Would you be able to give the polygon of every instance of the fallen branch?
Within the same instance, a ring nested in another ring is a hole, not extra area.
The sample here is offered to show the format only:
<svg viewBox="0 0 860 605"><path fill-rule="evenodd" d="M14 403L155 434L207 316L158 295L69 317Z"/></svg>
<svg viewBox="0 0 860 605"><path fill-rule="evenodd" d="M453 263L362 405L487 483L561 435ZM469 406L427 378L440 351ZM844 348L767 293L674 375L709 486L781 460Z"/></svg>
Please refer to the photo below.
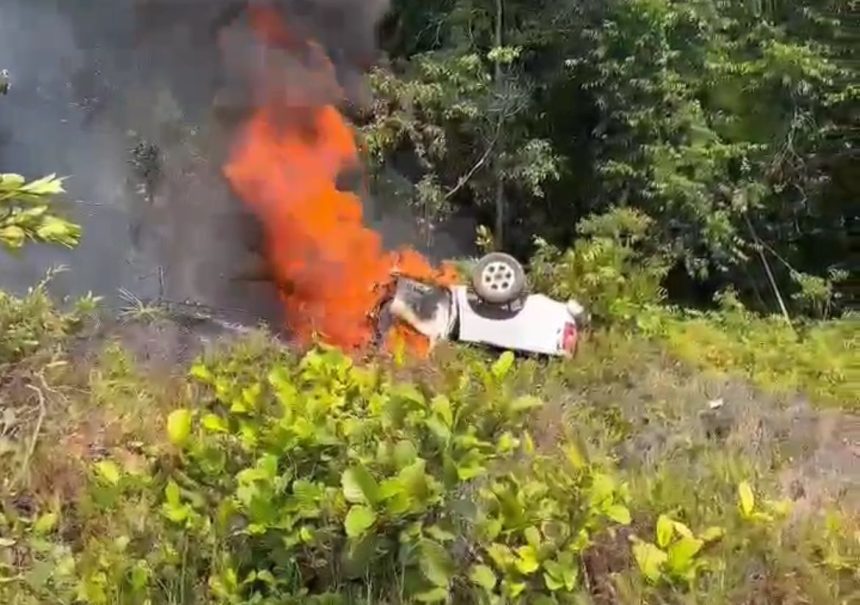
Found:
<svg viewBox="0 0 860 605"><path fill-rule="evenodd" d="M748 214L744 213L744 217L751 235L756 243L755 248L759 255L764 267L767 276L781 310L783 316L789 327L794 328L792 321L784 301L764 252L765 248L765 244L760 240L749 218Z"/></svg>
<svg viewBox="0 0 860 605"><path fill-rule="evenodd" d="M28 384L27 387L37 393L39 404L39 413L30 443L18 474L15 481L16 484L23 480L29 469L29 465L36 448L41 430L47 411L45 397L43 391L34 385Z"/></svg>

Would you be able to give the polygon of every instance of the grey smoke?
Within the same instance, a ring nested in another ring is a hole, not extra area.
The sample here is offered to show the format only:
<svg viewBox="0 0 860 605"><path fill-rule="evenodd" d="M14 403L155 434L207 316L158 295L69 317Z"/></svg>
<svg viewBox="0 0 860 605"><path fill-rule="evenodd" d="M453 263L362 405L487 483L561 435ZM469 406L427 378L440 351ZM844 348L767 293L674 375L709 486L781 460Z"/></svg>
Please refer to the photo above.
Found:
<svg viewBox="0 0 860 605"><path fill-rule="evenodd" d="M73 253L48 247L31 247L21 260L2 258L0 285L20 291L37 279L49 265L64 263L73 269L55 284L61 294L75 295L90 290L110 295L120 286L146 297L158 296L161 287L158 268L164 267L166 295L182 298L218 298L217 276L210 268L203 281L202 263L223 254L224 241L215 250L214 238L205 234L217 220L235 206L217 175L217 166L194 157L205 143L198 138L206 129L207 97L211 98L218 57L198 39L192 38L180 18L169 27L146 33L139 2L115 0L110 2L6 0L0 6L0 64L10 71L15 84L0 106L0 168L34 177L53 172L66 176L73 214L85 225L84 240ZM158 148L165 169L159 188L141 196L140 174L135 174L133 149L149 143ZM197 2L176 4L176 15L191 17L191 8L203 6Z"/></svg>
<svg viewBox="0 0 860 605"><path fill-rule="evenodd" d="M50 265L65 264L72 269L54 284L59 295L78 295L90 290L113 298L120 287L143 297L191 298L210 305L246 308L266 317L275 316L273 289L264 283L236 282L233 278L259 261L259 235L220 173L238 117L248 108L248 68L237 54L225 63L218 44L220 30L242 27L246 2L231 0L5 0L0 3L0 68L8 69L13 83L8 95L0 97L0 170L35 177L54 172L66 177L72 214L85 225L81 247L71 252L44 246L31 246L19 260L0 255L0 287L20 291L39 279ZM375 26L387 8L387 0L297 0L276 2L294 29L321 42L336 65L339 80L352 103L365 104L369 95L362 75L376 59ZM367 214L393 244L407 243L414 234L408 212L380 214L370 205Z"/></svg>

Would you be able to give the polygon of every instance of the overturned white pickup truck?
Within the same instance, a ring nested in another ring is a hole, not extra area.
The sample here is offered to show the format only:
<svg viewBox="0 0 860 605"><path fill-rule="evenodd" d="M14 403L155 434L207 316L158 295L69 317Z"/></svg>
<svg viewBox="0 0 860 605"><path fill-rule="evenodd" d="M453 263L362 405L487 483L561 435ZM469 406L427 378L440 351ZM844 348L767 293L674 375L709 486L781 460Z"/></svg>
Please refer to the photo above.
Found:
<svg viewBox="0 0 860 605"><path fill-rule="evenodd" d="M471 287L464 285L441 287L402 277L398 278L392 296L383 303L379 316L379 333L384 336L393 321L403 321L429 339L431 347L440 341L449 340L480 344L519 352L568 357L575 354L580 330L589 318L583 307L575 300L560 302L543 295L527 293L525 272L521 264L511 256L501 253L491 253L480 259L472 271Z"/></svg>

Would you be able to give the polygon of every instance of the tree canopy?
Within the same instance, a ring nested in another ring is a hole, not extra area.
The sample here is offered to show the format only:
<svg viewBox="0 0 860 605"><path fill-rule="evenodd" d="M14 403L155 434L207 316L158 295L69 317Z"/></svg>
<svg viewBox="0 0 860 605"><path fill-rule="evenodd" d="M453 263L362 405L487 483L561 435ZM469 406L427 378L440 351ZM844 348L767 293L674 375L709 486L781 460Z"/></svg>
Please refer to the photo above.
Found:
<svg viewBox="0 0 860 605"><path fill-rule="evenodd" d="M856 224L860 166L855 140L858 100L857 68L849 59L852 46L850 2L835 0L770 1L708 0L530 0L448 0L433 2L396 0L381 32L387 59L371 76L376 100L362 123L375 186L386 198L407 201L420 215L427 240L451 217L466 212L491 228L496 245L527 257L535 251L535 237L563 249L574 245L579 220L620 207L636 209L653 222L645 245L670 264L670 294L711 293L733 283L747 302L763 310L777 310L782 303L803 312L829 305L849 271L850 233Z"/></svg>

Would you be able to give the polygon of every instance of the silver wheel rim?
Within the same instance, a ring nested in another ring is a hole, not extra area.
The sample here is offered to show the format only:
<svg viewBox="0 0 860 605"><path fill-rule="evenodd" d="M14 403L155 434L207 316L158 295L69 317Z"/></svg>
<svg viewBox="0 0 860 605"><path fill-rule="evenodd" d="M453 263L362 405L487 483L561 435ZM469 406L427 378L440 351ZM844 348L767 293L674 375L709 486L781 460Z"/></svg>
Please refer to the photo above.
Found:
<svg viewBox="0 0 860 605"><path fill-rule="evenodd" d="M508 263L497 261L486 264L488 265L481 271L481 283L488 291L498 295L506 294L512 291L514 287L516 278L514 269Z"/></svg>

